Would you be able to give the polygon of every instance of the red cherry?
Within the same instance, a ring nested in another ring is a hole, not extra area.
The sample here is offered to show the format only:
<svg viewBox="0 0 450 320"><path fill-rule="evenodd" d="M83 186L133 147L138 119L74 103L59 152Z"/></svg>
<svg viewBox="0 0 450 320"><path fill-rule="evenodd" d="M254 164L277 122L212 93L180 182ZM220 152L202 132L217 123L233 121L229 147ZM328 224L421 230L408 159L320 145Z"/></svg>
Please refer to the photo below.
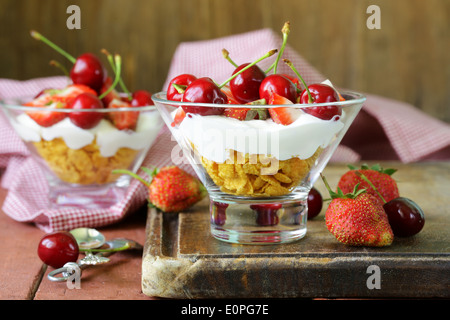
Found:
<svg viewBox="0 0 450 320"><path fill-rule="evenodd" d="M264 98L267 102L269 101L271 92L275 93L290 100L291 102L296 103L297 96L297 92L296 85L290 80L284 76L279 74L273 74L266 77L262 82L259 91L260 98L262 99Z"/></svg>
<svg viewBox="0 0 450 320"><path fill-rule="evenodd" d="M185 89L194 81L197 79L194 75L188 74L180 74L172 79L169 84L167 90L167 98L168 100L177 101L182 101L184 90L182 94L177 90L173 84L179 85Z"/></svg>
<svg viewBox="0 0 450 320"><path fill-rule="evenodd" d="M247 69L242 72L230 81L230 88L232 93L234 97L239 103L244 104L260 99L259 93L259 89L262 82L265 79L266 75L257 65L253 65ZM234 75L242 69L251 63L245 63L236 68L232 75Z"/></svg>
<svg viewBox="0 0 450 320"><path fill-rule="evenodd" d="M313 101L311 102L308 93L306 89L301 93L300 98L300 103L318 103L336 102L340 100L338 94L332 87L325 84L317 83L319 84L312 84L308 86L308 89L311 94ZM340 107L336 106L323 106L321 107L314 107L304 108L303 110L308 113L318 118L325 120L329 120L333 118L333 117L342 113Z"/></svg>
<svg viewBox="0 0 450 320"><path fill-rule="evenodd" d="M132 95L131 105L132 107L136 107L154 105L153 101L151 98L151 93L145 90L136 90Z"/></svg>
<svg viewBox="0 0 450 320"><path fill-rule="evenodd" d="M54 268L59 268L63 266L69 262L76 262L78 258L79 252L79 247L76 240L73 235L68 232L61 231L59 232L54 232L46 235L41 239L39 243L37 252L40 259L46 264Z"/></svg>
<svg viewBox="0 0 450 320"><path fill-rule="evenodd" d="M320 193L317 189L313 187L310 191L308 195L307 203L308 205L308 219L311 219L315 217L320 214L323 205L323 201L322 197Z"/></svg>
<svg viewBox="0 0 450 320"><path fill-rule="evenodd" d="M84 53L77 58L70 72L70 77L75 84L82 84L86 85L90 87L98 92L102 87L103 83L105 79L104 68L101 62L94 54L90 53Z"/></svg>
<svg viewBox="0 0 450 320"><path fill-rule="evenodd" d="M277 203L272 203L274 204L264 204L250 205L251 209L256 211L257 215L256 223L262 226L266 226L277 225L279 221L279 219L277 215L277 211L282 208L282 205Z"/></svg>
<svg viewBox="0 0 450 320"><path fill-rule="evenodd" d="M71 112L69 115L70 120L77 126L83 129L89 129L95 127L101 120L104 116L104 114L100 112L86 112ZM95 95L91 93L81 93L76 97L69 102L68 107L72 109L78 110L93 109L103 109L103 105L100 99Z"/></svg>
<svg viewBox="0 0 450 320"><path fill-rule="evenodd" d="M225 203L215 202L215 201L211 203L212 208L211 213L211 223L221 226L225 224L226 218L226 209L227 209L229 205Z"/></svg>
<svg viewBox="0 0 450 320"><path fill-rule="evenodd" d="M207 77L203 77L195 80L187 87L183 95L182 101L185 102L205 103L220 104L228 104L228 98L226 94L215 84L213 80ZM218 115L223 114L224 108L216 107L218 108L212 107L186 106L182 106L186 113L193 113L203 115Z"/></svg>
<svg viewBox="0 0 450 320"><path fill-rule="evenodd" d="M406 237L414 235L421 231L425 223L425 219L423 211L415 202L410 199L402 197L399 197L384 204L383 207L387 215L393 232L395 236Z"/></svg>

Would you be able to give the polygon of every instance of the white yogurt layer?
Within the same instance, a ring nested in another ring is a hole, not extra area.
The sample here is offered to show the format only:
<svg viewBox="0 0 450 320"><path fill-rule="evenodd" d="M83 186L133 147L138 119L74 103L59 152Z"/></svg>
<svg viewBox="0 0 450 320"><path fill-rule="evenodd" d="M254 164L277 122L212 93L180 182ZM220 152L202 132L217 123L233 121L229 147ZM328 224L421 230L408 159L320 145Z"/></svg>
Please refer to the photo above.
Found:
<svg viewBox="0 0 450 320"><path fill-rule="evenodd" d="M102 119L98 125L91 129L82 129L73 124L68 117L52 126L46 128L40 126L25 113L18 116L12 124L16 131L23 140L27 142L37 142L43 140L50 141L56 138L62 138L67 146L72 149L79 149L91 144L95 139L100 148L101 155L105 157L113 156L120 148L125 147L137 150L143 149L152 144L162 126L162 122L160 118L159 113L155 112L141 113L138 119L135 131L127 130L119 130L112 125L110 121Z"/></svg>
<svg viewBox="0 0 450 320"><path fill-rule="evenodd" d="M275 123L272 119L243 121L223 116L203 116L188 113L179 126L176 135L193 143L200 155L209 160L219 163L223 163L229 158L229 150L234 150L247 154L261 154L275 157L279 160L285 160L295 157L306 159L312 156L319 147L326 148L344 126L342 120L345 115L344 111L339 119L323 120L303 112L296 121L287 126Z"/></svg>

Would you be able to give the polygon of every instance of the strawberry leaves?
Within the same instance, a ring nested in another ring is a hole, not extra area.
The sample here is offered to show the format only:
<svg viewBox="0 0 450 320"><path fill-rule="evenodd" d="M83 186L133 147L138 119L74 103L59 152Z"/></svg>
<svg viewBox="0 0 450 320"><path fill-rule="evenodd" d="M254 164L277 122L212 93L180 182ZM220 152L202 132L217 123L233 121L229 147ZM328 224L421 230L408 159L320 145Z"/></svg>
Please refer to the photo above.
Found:
<svg viewBox="0 0 450 320"><path fill-rule="evenodd" d="M381 164L375 164L370 167L366 164L362 164L360 168L357 167L350 164L346 166L352 170L356 170L360 169L363 170L373 170L378 172L383 173L390 175L391 175L397 171L397 169L390 168L386 169L383 168L379 165Z"/></svg>

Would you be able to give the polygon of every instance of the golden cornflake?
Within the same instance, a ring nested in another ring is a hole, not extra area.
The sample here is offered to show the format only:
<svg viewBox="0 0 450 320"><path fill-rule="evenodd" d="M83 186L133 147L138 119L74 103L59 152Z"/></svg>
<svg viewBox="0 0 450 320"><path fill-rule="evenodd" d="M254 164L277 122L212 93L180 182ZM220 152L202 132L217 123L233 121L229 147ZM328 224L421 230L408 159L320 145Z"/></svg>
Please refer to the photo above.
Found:
<svg viewBox="0 0 450 320"><path fill-rule="evenodd" d="M229 159L224 163L217 163L208 159L201 157L202 164L215 184L220 187L222 191L230 194L246 196L279 196L287 194L305 178L308 174L323 149L319 148L314 155L307 159L301 159L296 157L285 160L281 160L263 155L254 155L244 154L230 149Z"/></svg>
<svg viewBox="0 0 450 320"><path fill-rule="evenodd" d="M112 174L112 170L128 168L133 162L136 156L139 151L127 148L120 148L113 157L103 157L100 152L99 146L94 142L80 149L70 149L61 138L57 138L50 141L41 140L43 141L33 143L37 151L46 162L50 169L63 181L76 184L101 184L113 182L117 179L118 175Z"/></svg>

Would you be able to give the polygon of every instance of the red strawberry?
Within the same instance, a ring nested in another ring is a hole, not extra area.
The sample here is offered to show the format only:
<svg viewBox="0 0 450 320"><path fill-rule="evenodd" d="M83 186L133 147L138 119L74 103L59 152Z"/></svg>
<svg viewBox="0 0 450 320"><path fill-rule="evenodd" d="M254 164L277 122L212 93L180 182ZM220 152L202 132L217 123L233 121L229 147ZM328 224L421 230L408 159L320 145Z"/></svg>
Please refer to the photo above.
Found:
<svg viewBox="0 0 450 320"><path fill-rule="evenodd" d="M228 104L240 104L234 97L229 86L225 86L220 89L227 95L228 99Z"/></svg>
<svg viewBox="0 0 450 320"><path fill-rule="evenodd" d="M53 102L54 101L61 102L66 104L71 100L78 96L79 94L84 93L90 93L96 95L98 94L95 91L89 87L85 85L79 84L73 84L69 85L60 91L56 92L52 97Z"/></svg>
<svg viewBox="0 0 450 320"><path fill-rule="evenodd" d="M251 120L255 119L264 120L268 118L267 109L265 108L235 108L229 107L231 108L225 108L223 115L229 117L237 119L242 121L247 120ZM265 98L264 99L256 100L245 104L247 105L262 105L266 104Z"/></svg>
<svg viewBox="0 0 450 320"><path fill-rule="evenodd" d="M338 188L338 193L332 192L323 176L324 182L329 190L332 200L325 213L325 219L327 228L336 238L341 243L354 246L369 246L374 247L389 246L393 241L394 236L386 214L382 206L375 197L356 186L352 192L345 194Z"/></svg>
<svg viewBox="0 0 450 320"><path fill-rule="evenodd" d="M108 106L112 100L116 99L120 101L121 97L118 92L114 89L112 89L106 96L102 98L102 101L105 106ZM113 79L111 77L107 77L104 82L100 90L100 92L99 94L101 95L109 89L113 83Z"/></svg>
<svg viewBox="0 0 450 320"><path fill-rule="evenodd" d="M52 111L50 110L66 108L64 104L59 102L55 102L47 106L49 111L27 111L28 116L34 120L37 124L43 127L50 127L64 119L68 114L63 112ZM32 106L28 102L25 106ZM42 108L42 105L38 106Z"/></svg>
<svg viewBox="0 0 450 320"><path fill-rule="evenodd" d="M360 170L352 166L348 166L351 170L342 175L337 186L345 193L351 192L358 183L361 189L366 189L368 193L374 196L383 204L399 197L399 190L396 182L391 175L397 170L393 169L384 169L377 165L370 167L366 165L362 165ZM366 179L370 180L369 184ZM376 189L374 191L373 185Z"/></svg>
<svg viewBox="0 0 450 320"><path fill-rule="evenodd" d="M182 122L186 115L186 114L183 108L179 106L176 112L174 117L174 121L171 124L172 127L174 127L178 125Z"/></svg>
<svg viewBox="0 0 450 320"><path fill-rule="evenodd" d="M134 130L136 127L139 115L139 111L120 111L116 112L109 112L108 116L111 121L116 128L120 130ZM131 108L131 104L128 102L121 99L113 99L109 104L107 108L110 109L127 108Z"/></svg>
<svg viewBox="0 0 450 320"><path fill-rule="evenodd" d="M26 113L37 123L43 127L49 127L64 119L69 113L50 111L53 109L59 109L66 108L68 103L78 95L84 92L90 92L96 94L92 89L84 85L77 85L69 85L65 88L60 90L58 89L51 89L45 90L38 95L34 100L24 104L25 106L46 107L50 110L48 111L37 111L35 112L31 111Z"/></svg>
<svg viewBox="0 0 450 320"><path fill-rule="evenodd" d="M144 167L140 168L147 173L151 177L151 181L146 181L137 175L126 170L116 170L112 173L122 173L129 174L143 183L149 188L149 204L159 209L164 212L180 212L187 209L205 197L207 193L205 188L198 179L180 168L176 166L167 166L157 170L152 171Z"/></svg>
<svg viewBox="0 0 450 320"><path fill-rule="evenodd" d="M249 108L226 108L224 111L224 116L234 118L240 120L246 120L247 113L252 109Z"/></svg>
<svg viewBox="0 0 450 320"><path fill-rule="evenodd" d="M279 124L288 125L294 122L303 112L297 108L287 107L281 107L277 108L269 108L269 113L273 121ZM290 100L277 94L273 91L270 96L269 103L270 105L274 105L293 104Z"/></svg>
<svg viewBox="0 0 450 320"><path fill-rule="evenodd" d="M160 169L158 173L154 176L149 188L149 201L157 208L165 212L177 212L185 210L204 198L206 194L206 190L197 178L193 176L176 166L169 166Z"/></svg>

